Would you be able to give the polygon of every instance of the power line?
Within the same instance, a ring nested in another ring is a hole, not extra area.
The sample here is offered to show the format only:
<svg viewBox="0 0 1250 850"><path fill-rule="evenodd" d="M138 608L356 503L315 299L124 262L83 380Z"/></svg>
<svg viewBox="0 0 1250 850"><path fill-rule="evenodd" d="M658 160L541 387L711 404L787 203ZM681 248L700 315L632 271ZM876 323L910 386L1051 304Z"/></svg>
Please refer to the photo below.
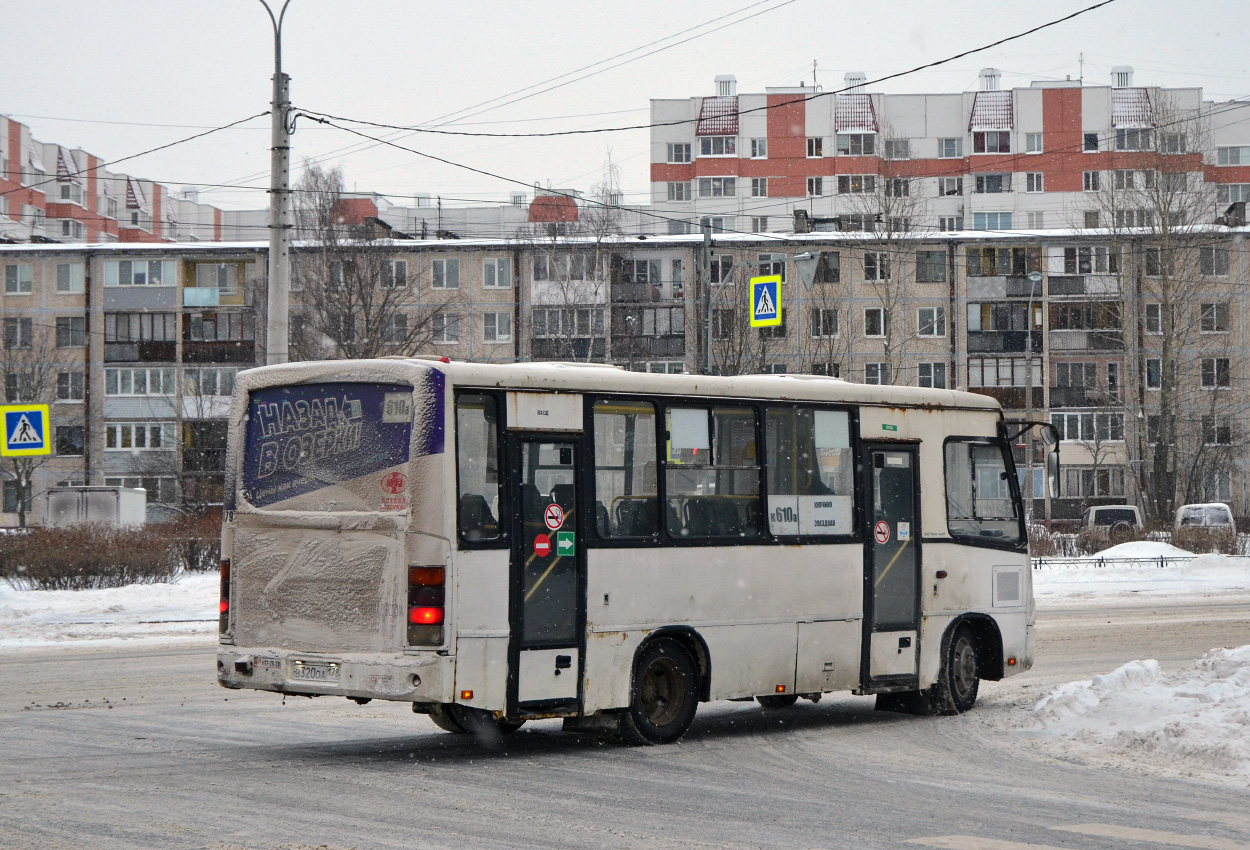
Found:
<svg viewBox="0 0 1250 850"><path fill-rule="evenodd" d="M842 93L867 85L875 85L943 65L1053 27L1110 4L1117 0L1102 0L1094 4L1067 15L975 48L941 59L851 86L807 95L796 95L793 99L738 111L739 116L791 106ZM698 122L698 118L605 128L522 133L501 133L447 130L414 126L403 126L343 117L300 107L308 117L319 116L377 128L427 134L479 137L530 138L594 134L687 125Z"/></svg>

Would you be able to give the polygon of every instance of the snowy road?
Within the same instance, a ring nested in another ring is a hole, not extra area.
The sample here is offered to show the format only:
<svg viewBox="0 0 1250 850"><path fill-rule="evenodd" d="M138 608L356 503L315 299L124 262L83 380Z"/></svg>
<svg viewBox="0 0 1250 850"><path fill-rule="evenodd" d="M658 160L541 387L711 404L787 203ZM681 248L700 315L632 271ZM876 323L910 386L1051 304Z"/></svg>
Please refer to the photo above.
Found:
<svg viewBox="0 0 1250 850"><path fill-rule="evenodd" d="M1250 848L1246 785L1154 777L1122 766L1108 768L1016 729L1032 704L1060 683L1104 673L1132 659L1156 658L1166 672L1188 666L1211 647L1250 643L1250 594L1227 594L1205 599L1105 599L1094 605L1053 600L1041 610L1038 667L1005 683L985 685L979 707L962 717L936 719L876 714L869 699L844 697L773 714L739 702L704 705L688 738L673 747L630 749L559 734L553 722L528 725L496 752L441 732L402 705L299 700L217 688L211 644L30 648L0 653L0 846L20 848L413 848L870 848L934 846L970 850L1161 847Z"/></svg>

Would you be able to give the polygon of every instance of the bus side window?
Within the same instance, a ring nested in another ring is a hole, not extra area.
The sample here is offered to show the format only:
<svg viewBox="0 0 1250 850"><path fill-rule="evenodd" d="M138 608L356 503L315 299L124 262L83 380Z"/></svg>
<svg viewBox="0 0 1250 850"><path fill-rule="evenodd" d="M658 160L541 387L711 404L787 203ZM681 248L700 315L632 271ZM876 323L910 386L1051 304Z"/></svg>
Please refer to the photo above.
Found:
<svg viewBox="0 0 1250 850"><path fill-rule="evenodd" d="M1013 497L1008 479L1005 447L999 444L964 440L949 440L945 447L946 496L948 515L948 531L952 537L1015 544L1021 541L1019 505Z"/></svg>
<svg viewBox="0 0 1250 850"><path fill-rule="evenodd" d="M763 522L759 502L759 463L755 435L755 411L746 407L701 408L671 407L666 410L668 436L666 478L668 533L678 539L717 538L755 538L761 534Z"/></svg>
<svg viewBox="0 0 1250 850"><path fill-rule="evenodd" d="M599 537L605 539L654 537L659 531L657 487L656 415L654 405L649 402L630 400L600 400L594 404L595 522Z"/></svg>
<svg viewBox="0 0 1250 850"><path fill-rule="evenodd" d="M853 533L854 479L848 413L844 411L821 410L804 407L778 406L768 408L766 415L767 505L770 532L775 535L848 535Z"/></svg>
<svg viewBox="0 0 1250 850"><path fill-rule="evenodd" d="M501 531L497 518L500 514L500 494L498 468L498 424L497 403L493 396L482 394L462 394L456 398L456 431L458 486L458 527L460 538L467 542L480 542L500 539Z"/></svg>

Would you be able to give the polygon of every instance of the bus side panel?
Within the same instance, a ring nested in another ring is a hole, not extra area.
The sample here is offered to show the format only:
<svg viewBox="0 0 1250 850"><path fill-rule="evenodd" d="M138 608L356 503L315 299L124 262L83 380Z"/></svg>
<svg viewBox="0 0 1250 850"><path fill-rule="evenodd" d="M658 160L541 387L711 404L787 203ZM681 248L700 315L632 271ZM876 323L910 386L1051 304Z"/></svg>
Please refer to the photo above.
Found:
<svg viewBox="0 0 1250 850"><path fill-rule="evenodd" d="M450 588L449 613L455 629L456 641L452 650L456 658L455 694L472 690L473 698L455 700L471 706L491 710L505 709L508 671L508 627L509 549L491 549L487 550L461 550L456 553Z"/></svg>

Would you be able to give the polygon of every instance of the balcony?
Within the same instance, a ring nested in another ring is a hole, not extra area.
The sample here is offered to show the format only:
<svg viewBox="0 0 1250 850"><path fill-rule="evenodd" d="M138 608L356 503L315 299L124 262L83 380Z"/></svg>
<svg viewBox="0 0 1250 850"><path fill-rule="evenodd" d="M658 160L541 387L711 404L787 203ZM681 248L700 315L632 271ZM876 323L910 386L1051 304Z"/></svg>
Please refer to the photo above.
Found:
<svg viewBox="0 0 1250 850"><path fill-rule="evenodd" d="M659 284L618 282L611 284L611 299L613 303L638 303L657 302L661 300L662 289Z"/></svg>
<svg viewBox="0 0 1250 850"><path fill-rule="evenodd" d="M683 357L685 353L685 334L666 335L626 337L618 336L613 339L614 358L624 358Z"/></svg>
<svg viewBox="0 0 1250 850"><path fill-rule="evenodd" d="M592 338L576 338L554 337L552 338L536 338L532 340L531 355L535 360L586 360L601 361L605 359L606 339L602 337Z"/></svg>
<svg viewBox="0 0 1250 850"><path fill-rule="evenodd" d="M1078 295L1085 295L1085 277L1081 275L1051 275L1048 280L1048 293L1053 296Z"/></svg>
<svg viewBox="0 0 1250 850"><path fill-rule="evenodd" d="M140 341L138 342L105 342L104 362L176 362L176 343L172 341Z"/></svg>
<svg viewBox="0 0 1250 850"><path fill-rule="evenodd" d="M1010 276L1006 278L1005 297L1041 299L1043 292L1042 281L1034 283L1023 276Z"/></svg>
<svg viewBox="0 0 1250 850"><path fill-rule="evenodd" d="M1050 387L1050 404L1052 408L1106 407L1109 403L1119 400L1110 398L1106 390L1098 388L1072 387Z"/></svg>
<svg viewBox="0 0 1250 850"><path fill-rule="evenodd" d="M1021 410L1026 409L1026 387L1019 386L1017 387L970 387L969 391L996 399L1005 409L1014 409ZM1044 408L1044 388L1036 385L1033 389L1033 406L1036 411Z"/></svg>
<svg viewBox="0 0 1250 850"><path fill-rule="evenodd" d="M1042 335L1041 331L968 331L967 336L968 341L967 349L970 353L1023 352L1027 350L1031 339L1032 351L1040 355L1043 349Z"/></svg>
<svg viewBox="0 0 1250 850"><path fill-rule="evenodd" d="M1124 350L1124 340L1122 331L1118 329L1088 330L1072 330L1062 329L1050 331L1050 348L1052 352L1095 351L1109 351Z"/></svg>
<svg viewBox="0 0 1250 850"><path fill-rule="evenodd" d="M256 364L255 341L185 341L183 345L183 363L232 363L252 365Z"/></svg>

